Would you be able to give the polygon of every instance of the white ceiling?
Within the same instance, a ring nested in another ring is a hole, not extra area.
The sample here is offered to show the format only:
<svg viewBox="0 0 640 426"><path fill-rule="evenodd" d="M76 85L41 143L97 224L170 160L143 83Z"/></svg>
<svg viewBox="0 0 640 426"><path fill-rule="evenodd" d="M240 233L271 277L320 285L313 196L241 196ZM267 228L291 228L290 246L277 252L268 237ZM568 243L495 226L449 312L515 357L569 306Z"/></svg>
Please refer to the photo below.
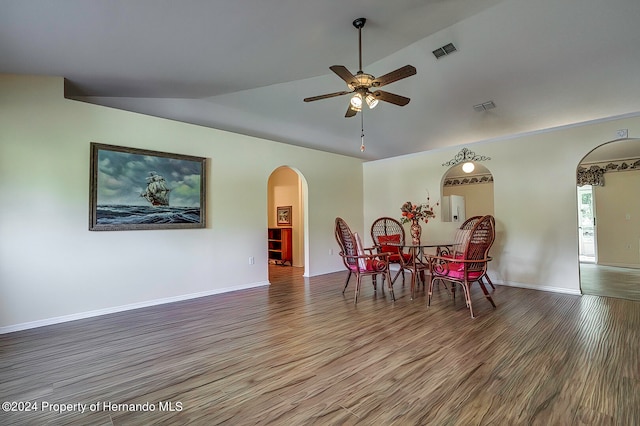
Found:
<svg viewBox="0 0 640 426"><path fill-rule="evenodd" d="M562 126L640 113L640 0L353 0L226 0L173 2L168 0L0 0L0 73L55 75L66 77L70 96L99 104L367 159L377 159L501 138ZM303 98L346 89L345 83L329 70L329 65L344 65L354 73L358 70L358 33L351 23L357 17L368 18L363 33L363 71L378 76L410 63L417 68L417 75L386 86L385 90L412 98L405 108L382 102L376 109L364 112L366 152L360 153L360 116L344 119L349 97L343 96L304 104ZM430 52L452 41L459 51L438 60ZM494 110L475 112L473 105L491 100L498 106Z"/></svg>

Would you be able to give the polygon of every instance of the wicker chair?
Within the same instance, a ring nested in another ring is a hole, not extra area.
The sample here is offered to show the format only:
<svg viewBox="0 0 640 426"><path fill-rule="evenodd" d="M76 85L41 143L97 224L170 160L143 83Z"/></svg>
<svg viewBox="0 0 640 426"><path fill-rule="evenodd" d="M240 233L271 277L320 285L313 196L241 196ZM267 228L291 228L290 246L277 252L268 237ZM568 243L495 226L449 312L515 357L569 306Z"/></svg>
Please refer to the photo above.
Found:
<svg viewBox="0 0 640 426"><path fill-rule="evenodd" d="M342 258L345 266L348 270L348 274L343 291L345 292L352 274L356 275L357 282L356 285L354 303L357 303L362 277L367 275L372 276L374 291L378 291L375 279L377 275L382 275L386 280L391 297L395 302L391 278L389 272L389 261L390 253L378 253L374 247L364 249L359 236L351 232L350 228L343 219L338 217L335 222L335 236L341 250L339 254Z"/></svg>
<svg viewBox="0 0 640 426"><path fill-rule="evenodd" d="M473 216L465 221L456 231L454 238L454 243L449 254L453 257L461 256L464 251L468 239L471 231L478 222L483 216Z"/></svg>
<svg viewBox="0 0 640 426"><path fill-rule="evenodd" d="M464 245L464 250L456 256L446 255L430 256L430 278L428 294L428 305L430 305L435 281L448 281L452 283L452 291L455 296L455 285L459 284L464 290L466 304L470 311L471 317L474 317L470 293L470 287L473 282L478 282L485 296L495 309L496 306L482 280L486 277L487 265L490 260L489 251L495 239L495 219L490 215L479 218L471 230Z"/></svg>
<svg viewBox="0 0 640 426"><path fill-rule="evenodd" d="M454 244L449 250L438 254L444 257L460 257L463 252L471 230L483 216L473 216L465 221L457 230L454 239ZM485 275L484 279L486 279L488 284L494 289L496 289L488 275ZM454 298L455 296L455 286L453 290Z"/></svg>
<svg viewBox="0 0 640 426"><path fill-rule="evenodd" d="M382 217L375 220L371 227L371 235L373 243L376 247L379 253L391 253L389 260L389 264L399 264L400 268L393 278L392 285L401 273L402 275L402 281L404 286L405 278L403 264L410 261L411 255L403 252L400 246L405 244L405 231L401 223L395 219L388 217Z"/></svg>

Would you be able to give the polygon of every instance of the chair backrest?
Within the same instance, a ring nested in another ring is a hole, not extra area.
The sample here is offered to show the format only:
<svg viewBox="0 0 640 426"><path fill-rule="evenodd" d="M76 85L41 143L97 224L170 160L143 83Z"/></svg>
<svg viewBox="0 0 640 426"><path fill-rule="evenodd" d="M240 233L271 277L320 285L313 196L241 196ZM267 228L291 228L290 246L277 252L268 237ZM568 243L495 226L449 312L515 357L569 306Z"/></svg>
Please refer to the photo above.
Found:
<svg viewBox="0 0 640 426"><path fill-rule="evenodd" d="M391 242L403 245L405 241L405 231L403 226L398 220L388 217L381 217L374 221L371 227L371 235L374 246L383 247L387 243ZM396 247L395 250L387 248L383 251L397 252L400 248ZM383 237L381 242L381 237Z"/></svg>
<svg viewBox="0 0 640 426"><path fill-rule="evenodd" d="M335 237L342 252L342 253L348 257L342 256L346 267L355 266L357 262L357 258L348 256L357 256L357 245L354 236L346 222L338 216L335 221Z"/></svg>
<svg viewBox="0 0 640 426"><path fill-rule="evenodd" d="M464 260L477 260L486 259L490 249L495 239L495 218L489 214L480 218L471 230L463 255ZM475 263L468 263L468 270L480 270L486 268L486 261Z"/></svg>
<svg viewBox="0 0 640 426"><path fill-rule="evenodd" d="M454 242L453 249L451 254L455 257L463 254L470 235L472 229L478 222L483 216L474 216L467 219L456 231L454 238Z"/></svg>

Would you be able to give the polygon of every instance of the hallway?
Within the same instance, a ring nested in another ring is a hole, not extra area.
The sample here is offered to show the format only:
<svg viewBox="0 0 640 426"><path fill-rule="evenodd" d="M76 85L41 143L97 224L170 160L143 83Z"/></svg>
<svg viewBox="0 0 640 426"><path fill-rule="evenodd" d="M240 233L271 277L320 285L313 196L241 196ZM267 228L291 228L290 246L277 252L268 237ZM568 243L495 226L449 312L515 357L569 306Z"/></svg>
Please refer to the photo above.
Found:
<svg viewBox="0 0 640 426"><path fill-rule="evenodd" d="M583 294L618 298L637 301L640 301L640 269L626 268L598 265L591 263L580 263L580 273L581 289Z"/></svg>

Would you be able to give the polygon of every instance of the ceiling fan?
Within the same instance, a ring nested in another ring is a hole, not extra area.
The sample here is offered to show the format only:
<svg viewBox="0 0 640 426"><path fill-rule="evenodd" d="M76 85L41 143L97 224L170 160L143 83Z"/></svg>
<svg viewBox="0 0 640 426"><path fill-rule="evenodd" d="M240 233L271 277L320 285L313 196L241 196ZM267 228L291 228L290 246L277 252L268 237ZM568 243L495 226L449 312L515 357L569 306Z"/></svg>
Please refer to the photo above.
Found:
<svg viewBox="0 0 640 426"><path fill-rule="evenodd" d="M363 103L366 103L370 109L374 108L380 100L400 106L405 106L410 102L410 98L376 89L383 86L416 74L416 68L410 65L407 65L377 78L362 71L362 44L361 31L366 22L366 18L359 18L353 21L353 26L359 30L359 69L354 76L346 67L339 65L334 65L329 68L347 83L349 90L305 98L303 102L310 102L353 93L345 117L353 117L362 109Z"/></svg>

